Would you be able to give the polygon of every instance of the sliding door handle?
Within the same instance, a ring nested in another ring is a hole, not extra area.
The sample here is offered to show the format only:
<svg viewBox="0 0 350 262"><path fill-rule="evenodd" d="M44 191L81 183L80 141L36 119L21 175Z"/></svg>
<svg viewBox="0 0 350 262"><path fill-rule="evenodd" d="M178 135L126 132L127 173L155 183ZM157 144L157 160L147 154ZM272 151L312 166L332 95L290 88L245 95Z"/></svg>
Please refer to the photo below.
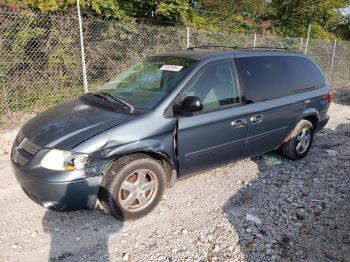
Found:
<svg viewBox="0 0 350 262"><path fill-rule="evenodd" d="M263 120L263 115L258 115L256 116L250 117L250 122L254 124L261 123Z"/></svg>

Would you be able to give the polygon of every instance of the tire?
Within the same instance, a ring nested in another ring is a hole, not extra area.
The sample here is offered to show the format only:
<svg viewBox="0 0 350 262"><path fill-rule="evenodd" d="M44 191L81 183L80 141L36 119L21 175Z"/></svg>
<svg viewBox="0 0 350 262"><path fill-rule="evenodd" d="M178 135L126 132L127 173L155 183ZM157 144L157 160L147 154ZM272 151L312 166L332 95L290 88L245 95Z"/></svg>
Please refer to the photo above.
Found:
<svg viewBox="0 0 350 262"><path fill-rule="evenodd" d="M302 119L296 126L292 132L290 136L291 137L286 143L282 145L281 149L282 153L285 157L290 159L293 160L297 160L305 157L309 151L311 147L313 141L314 133L314 129L312 123L307 120ZM309 138L307 139L307 135L304 136L304 140L302 137L302 132L306 132L304 131L308 132ZM299 145L304 144L301 146Z"/></svg>
<svg viewBox="0 0 350 262"><path fill-rule="evenodd" d="M106 211L121 220L137 219L142 217L151 212L160 201L164 192L166 184L166 178L164 170L160 163L145 154L134 154L123 157L112 163L103 177L102 180L99 193L99 199Z"/></svg>

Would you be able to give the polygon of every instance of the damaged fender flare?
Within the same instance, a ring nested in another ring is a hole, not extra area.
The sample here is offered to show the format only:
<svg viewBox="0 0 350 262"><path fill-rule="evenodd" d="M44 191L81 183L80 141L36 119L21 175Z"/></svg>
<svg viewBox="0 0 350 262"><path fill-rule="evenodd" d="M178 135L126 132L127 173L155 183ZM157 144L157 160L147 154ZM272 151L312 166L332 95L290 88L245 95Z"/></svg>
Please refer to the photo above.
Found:
<svg viewBox="0 0 350 262"><path fill-rule="evenodd" d="M161 161L163 167L167 176L167 186L168 188L172 187L175 183L177 179L177 164L173 147L173 144L161 140L155 139L146 139L148 140L137 141L114 148L107 153L106 158L111 159L111 160L105 169L106 171L111 163L126 155L139 153L143 153L148 155L157 160Z"/></svg>

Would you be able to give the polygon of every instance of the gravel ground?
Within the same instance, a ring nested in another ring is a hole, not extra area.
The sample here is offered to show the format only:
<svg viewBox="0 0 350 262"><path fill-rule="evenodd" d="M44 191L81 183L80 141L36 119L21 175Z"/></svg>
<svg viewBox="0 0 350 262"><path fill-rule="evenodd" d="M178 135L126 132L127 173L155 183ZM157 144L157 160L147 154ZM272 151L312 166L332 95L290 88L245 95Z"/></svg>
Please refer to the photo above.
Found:
<svg viewBox="0 0 350 262"><path fill-rule="evenodd" d="M0 169L1 182L0 189L0 261L186 261L350 261L350 175L350 106L350 102L341 95L343 104L333 103L330 110L331 120L325 129L315 137L314 146L306 158L296 162L289 161L274 153L241 161L177 182L175 187L166 191L164 198L155 210L149 215L139 220L123 223L106 214L98 207L93 211L84 211L65 213L57 213L48 211L34 203L26 197L14 179L7 160L9 148L16 131L1 130L3 168Z"/></svg>

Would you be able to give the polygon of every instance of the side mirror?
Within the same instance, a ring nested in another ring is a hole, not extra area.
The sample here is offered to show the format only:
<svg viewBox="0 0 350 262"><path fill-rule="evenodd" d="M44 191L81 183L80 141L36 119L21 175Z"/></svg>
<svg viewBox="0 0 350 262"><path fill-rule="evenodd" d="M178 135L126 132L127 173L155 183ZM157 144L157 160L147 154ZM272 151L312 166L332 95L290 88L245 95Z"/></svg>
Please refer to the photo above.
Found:
<svg viewBox="0 0 350 262"><path fill-rule="evenodd" d="M197 97L193 96L187 96L182 102L174 104L173 108L173 112L177 115L184 115L189 114L200 111L204 108L203 107L201 100Z"/></svg>

